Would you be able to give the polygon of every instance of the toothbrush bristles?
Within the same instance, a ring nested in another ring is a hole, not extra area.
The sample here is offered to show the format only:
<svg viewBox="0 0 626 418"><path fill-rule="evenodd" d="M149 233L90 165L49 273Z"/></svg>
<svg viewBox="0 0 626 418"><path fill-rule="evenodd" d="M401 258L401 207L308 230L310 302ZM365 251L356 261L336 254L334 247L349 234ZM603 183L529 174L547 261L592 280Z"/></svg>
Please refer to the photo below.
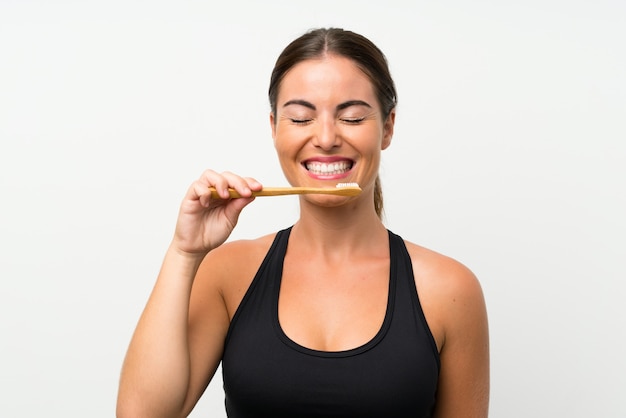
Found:
<svg viewBox="0 0 626 418"><path fill-rule="evenodd" d="M350 183L339 183L335 186L338 188L350 187L354 187L358 188L359 187L358 183L352 182Z"/></svg>

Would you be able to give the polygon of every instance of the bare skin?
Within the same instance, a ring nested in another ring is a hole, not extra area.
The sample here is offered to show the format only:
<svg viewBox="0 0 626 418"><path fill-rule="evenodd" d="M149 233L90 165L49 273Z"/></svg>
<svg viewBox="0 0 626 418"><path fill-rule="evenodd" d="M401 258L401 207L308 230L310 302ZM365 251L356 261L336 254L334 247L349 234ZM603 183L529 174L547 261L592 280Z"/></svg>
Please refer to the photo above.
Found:
<svg viewBox="0 0 626 418"><path fill-rule="evenodd" d="M349 59L330 56L300 63L287 73L280 87L277 114L270 116L273 138L283 171L290 184L316 186L339 182L358 182L364 191L358 197L300 196L300 217L292 231L285 260L279 300L279 322L287 336L299 344L316 350L339 351L362 346L378 332L384 317L387 300L389 269L389 248L387 230L374 211L373 190L382 151L390 144L396 112L383 119L370 81ZM223 191L232 186L245 196L263 187L254 179L208 170L189 189L181 205L175 233L154 288L131 341L123 367L118 398L118 417L183 417L189 414L212 378L221 360L228 326L274 238L274 233L254 240L225 242L236 224L240 212L254 199L210 199L208 185ZM489 361L487 316L481 288L475 276L463 264L407 241L420 301L440 353L441 368L435 417L440 418L487 417L489 390ZM315 171L311 164L336 164L343 167L332 174Z"/></svg>

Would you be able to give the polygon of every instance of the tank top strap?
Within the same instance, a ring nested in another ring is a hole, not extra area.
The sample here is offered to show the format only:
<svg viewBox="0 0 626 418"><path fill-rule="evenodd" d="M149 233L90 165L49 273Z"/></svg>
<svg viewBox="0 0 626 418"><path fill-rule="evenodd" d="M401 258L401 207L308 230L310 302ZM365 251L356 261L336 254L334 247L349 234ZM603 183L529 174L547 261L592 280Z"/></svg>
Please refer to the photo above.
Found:
<svg viewBox="0 0 626 418"><path fill-rule="evenodd" d="M225 340L225 345L229 342L232 332L247 306L249 306L255 311L260 314L266 315L271 313L270 307L274 305L273 300L277 295L283 268L283 262L286 252L292 226L277 232L271 245L252 281L249 287L241 301L232 319Z"/></svg>
<svg viewBox="0 0 626 418"><path fill-rule="evenodd" d="M424 313L421 304L415 281L415 275L411 258L403 238L389 230L390 250L390 255L393 259L391 263L396 269L395 274L398 278L398 286L397 295L399 299L398 303L405 303L408 308L412 311L412 316L420 325L424 331L438 367L440 367L440 359L436 342L428 324Z"/></svg>

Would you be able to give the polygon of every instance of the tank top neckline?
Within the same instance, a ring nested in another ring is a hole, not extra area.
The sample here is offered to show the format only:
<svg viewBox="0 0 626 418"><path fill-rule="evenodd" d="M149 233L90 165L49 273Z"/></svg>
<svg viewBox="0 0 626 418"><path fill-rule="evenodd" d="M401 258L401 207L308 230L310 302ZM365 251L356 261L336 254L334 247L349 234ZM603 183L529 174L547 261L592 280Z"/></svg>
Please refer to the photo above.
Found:
<svg viewBox="0 0 626 418"><path fill-rule="evenodd" d="M285 345L294 350L307 355L319 357L335 358L342 357L348 357L361 354L373 348L384 338L390 327L396 295L397 265L394 255L392 242L393 236L388 230L390 258L388 291L387 304L382 325L374 336L370 340L359 346L350 349L338 351L328 351L309 348L300 344L293 340L285 333L280 324L278 313L278 304L282 280L284 260L292 227L289 227L279 232L279 236L280 242L276 249L279 253L281 261L276 275L274 278L274 283L272 295L272 322L275 331L278 337Z"/></svg>

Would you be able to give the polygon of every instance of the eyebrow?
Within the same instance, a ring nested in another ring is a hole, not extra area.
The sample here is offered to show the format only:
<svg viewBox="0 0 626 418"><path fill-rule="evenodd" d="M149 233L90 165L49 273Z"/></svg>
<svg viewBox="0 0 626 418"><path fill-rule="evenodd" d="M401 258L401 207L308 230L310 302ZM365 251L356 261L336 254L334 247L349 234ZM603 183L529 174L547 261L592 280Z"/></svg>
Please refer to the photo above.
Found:
<svg viewBox="0 0 626 418"><path fill-rule="evenodd" d="M316 110L316 107L311 103L307 101L299 99L293 99L295 100L290 100L284 103L282 107L284 108L291 105L298 105L306 107L311 109L312 110Z"/></svg>
<svg viewBox="0 0 626 418"><path fill-rule="evenodd" d="M352 106L363 106L369 108L373 107L366 102L361 100L349 100L351 101L344 102L337 106L337 110L342 110Z"/></svg>
<svg viewBox="0 0 626 418"><path fill-rule="evenodd" d="M342 110L352 106L363 106L369 108L373 107L366 102L361 100L350 100L345 102L338 105L336 110ZM293 99L295 100L290 100L284 103L282 107L284 108L291 105L298 105L306 107L312 110L316 110L315 105L305 100L297 99Z"/></svg>

